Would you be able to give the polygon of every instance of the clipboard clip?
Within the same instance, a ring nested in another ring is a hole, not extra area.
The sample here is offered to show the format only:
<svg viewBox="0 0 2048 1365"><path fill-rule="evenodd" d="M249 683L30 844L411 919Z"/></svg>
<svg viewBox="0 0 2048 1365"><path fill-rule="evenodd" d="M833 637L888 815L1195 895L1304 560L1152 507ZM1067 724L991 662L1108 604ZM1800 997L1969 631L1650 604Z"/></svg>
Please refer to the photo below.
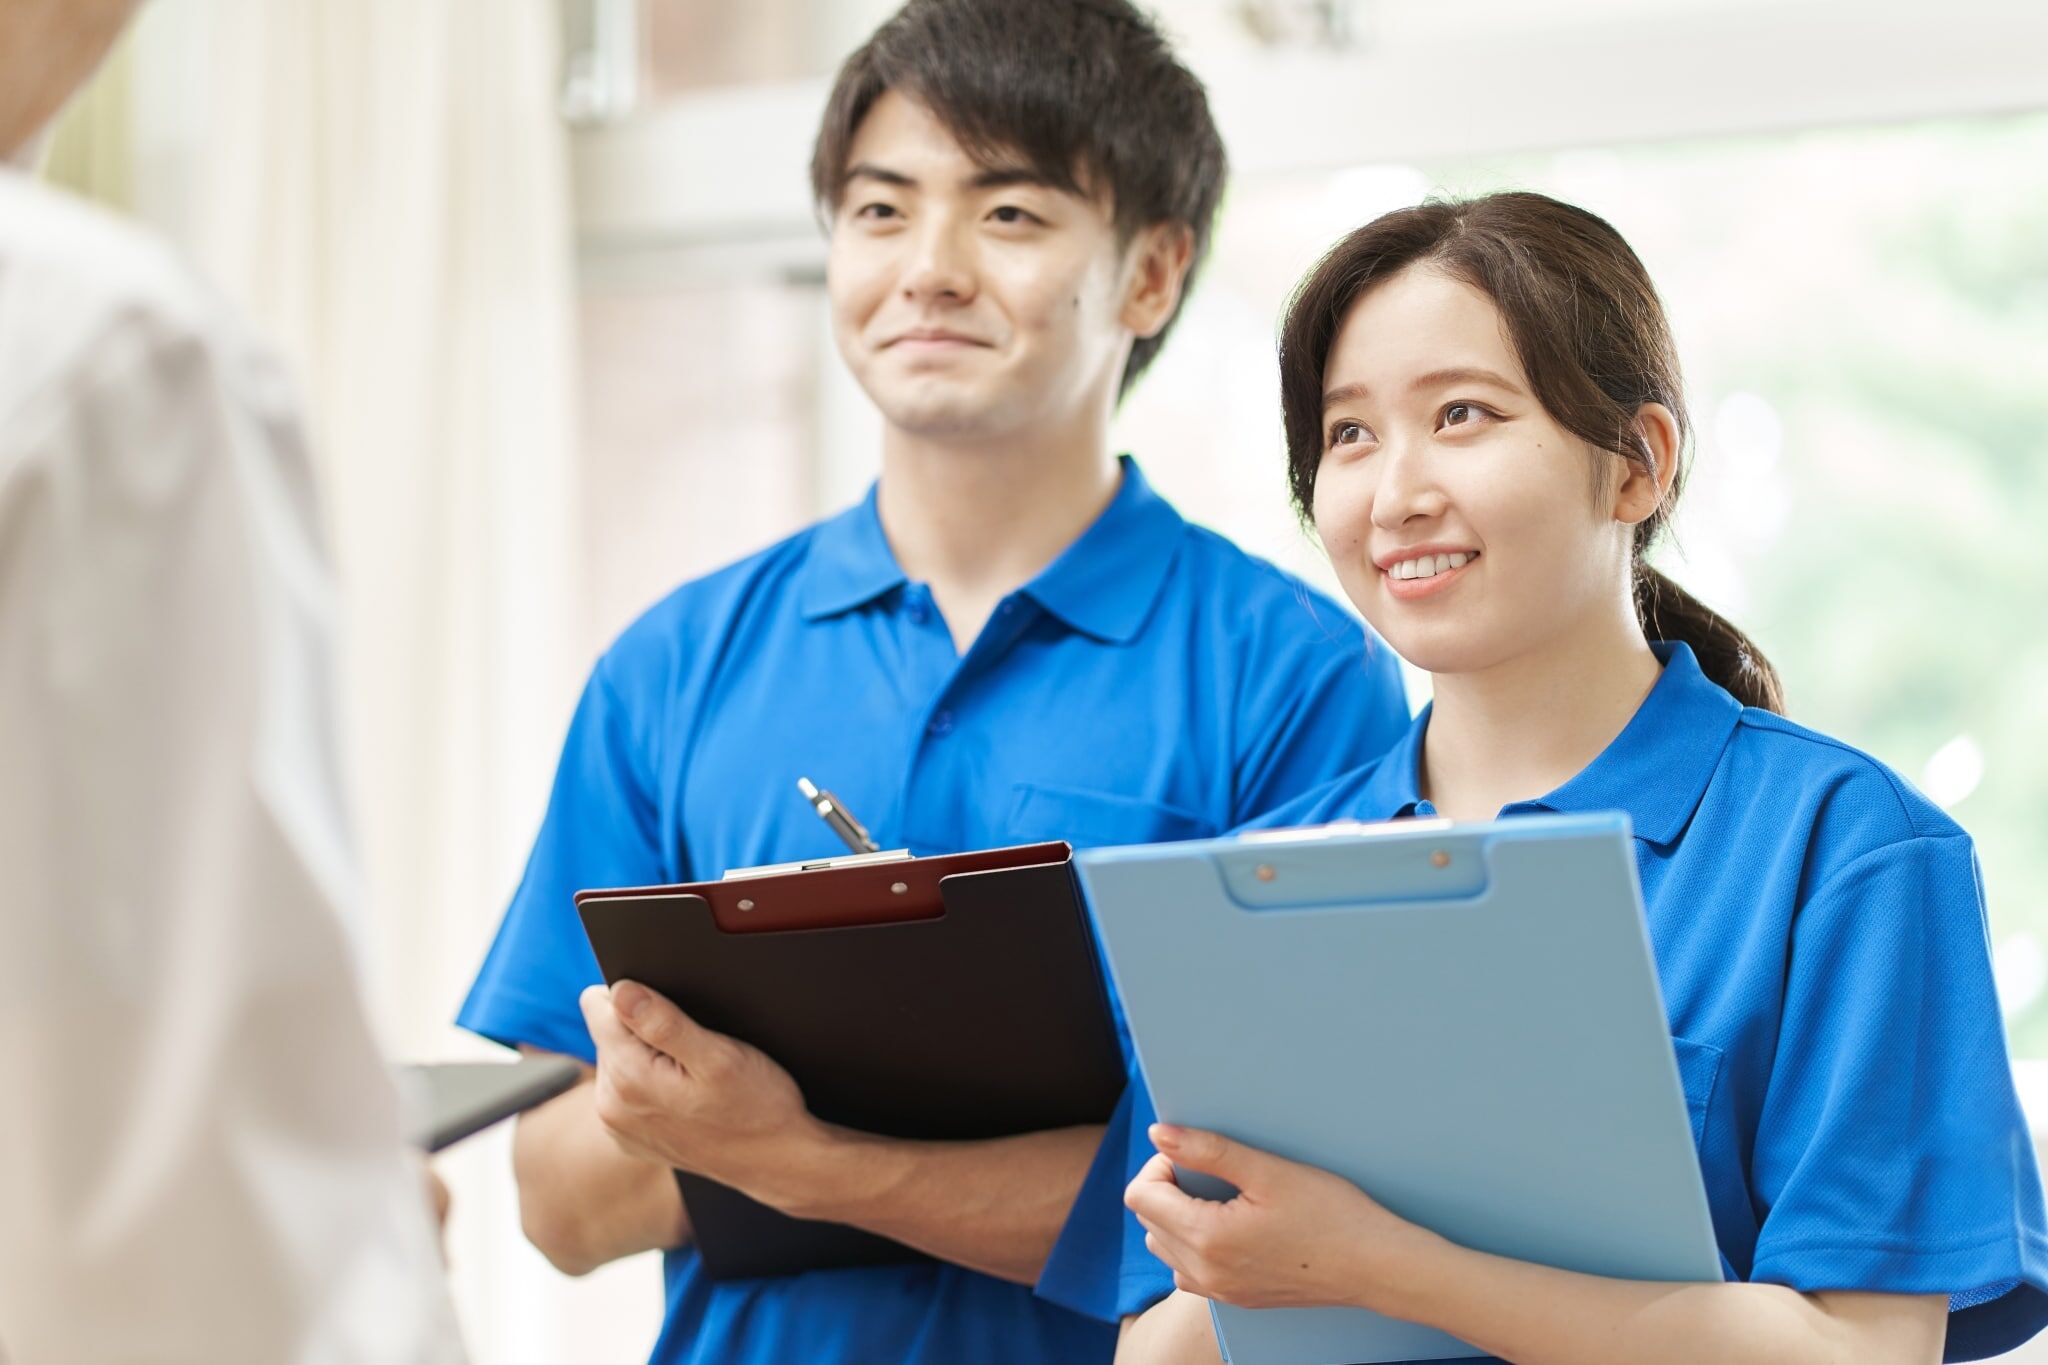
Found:
<svg viewBox="0 0 2048 1365"><path fill-rule="evenodd" d="M1236 836L1241 843L1288 843L1305 842L1341 836L1389 835L1448 830L1454 823L1449 817L1436 816L1369 822L1354 820L1339 820L1320 825L1248 831Z"/></svg>
<svg viewBox="0 0 2048 1365"><path fill-rule="evenodd" d="M721 879L727 881L813 871L895 862L910 861L912 855L907 848L796 861L727 870Z"/></svg>

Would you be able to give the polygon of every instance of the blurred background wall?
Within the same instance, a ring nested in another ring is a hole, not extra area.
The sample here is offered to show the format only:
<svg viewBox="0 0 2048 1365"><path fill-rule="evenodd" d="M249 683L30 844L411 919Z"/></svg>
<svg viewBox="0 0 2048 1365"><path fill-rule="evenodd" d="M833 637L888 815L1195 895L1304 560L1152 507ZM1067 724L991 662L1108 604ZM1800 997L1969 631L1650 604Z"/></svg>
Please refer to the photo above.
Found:
<svg viewBox="0 0 2048 1365"><path fill-rule="evenodd" d="M370 897L356 926L381 1023L396 1054L425 1059L486 1052L448 1024L523 864L576 687L607 639L665 590L856 498L874 469L878 422L838 365L823 318L822 244L804 188L809 139L833 67L892 7L869 0L157 0L60 131L47 173L175 236L293 359L316 431L346 630L343 689ZM1164 0L1156 8L1211 92L1236 168L1212 257L1170 346L1122 411L1118 437L1183 511L1315 580L1330 577L1285 505L1271 338L1289 286L1336 235L1432 192L1541 188L1607 215L1644 255L1675 316L1701 441L1671 569L1749 628L1785 674L1795 716L1872 749L1955 812L1981 843L2001 993L2029 1095L2048 1052L2048 616L2048 64L2048 8L2003 0ZM643 1360L660 1314L659 1264L649 1256L568 1282L520 1240L503 1131L452 1153L451 1273L479 1365Z"/></svg>

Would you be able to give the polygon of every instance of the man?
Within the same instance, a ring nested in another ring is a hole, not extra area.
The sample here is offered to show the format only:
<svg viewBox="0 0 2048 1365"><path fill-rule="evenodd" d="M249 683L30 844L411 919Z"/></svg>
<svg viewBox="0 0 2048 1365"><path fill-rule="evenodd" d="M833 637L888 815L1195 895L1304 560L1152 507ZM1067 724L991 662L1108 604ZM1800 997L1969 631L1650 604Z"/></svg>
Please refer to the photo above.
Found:
<svg viewBox="0 0 2048 1365"><path fill-rule="evenodd" d="M0 0L0 878L0 1359L16 1365L173 1361L233 1365L419 1365L461 1358L416 1159L400 1149L396 1102L364 1016L336 906L352 889L331 753L325 587L301 432L277 367L168 251L108 216L33 183L21 170L41 129L99 61L127 18L130 0Z"/></svg>
<svg viewBox="0 0 2048 1365"><path fill-rule="evenodd" d="M894 1142L818 1124L775 1062L737 1041L708 1033L646 990L603 991L570 899L576 888L717 877L729 868L843 852L794 789L803 774L836 791L882 843L923 854L1059 838L1084 846L1218 833L1378 753L1406 722L1393 660L1332 603L1180 518L1107 443L1114 405L1158 350L1204 249L1223 178L1223 154L1200 86L1124 0L911 0L842 69L817 140L812 185L829 222L828 293L839 351L885 420L881 480L863 505L676 592L626 631L599 662L578 709L532 860L461 1018L487 1037L597 1062L595 1079L522 1121L514 1155L527 1232L558 1266L575 1273L647 1248L667 1250L668 1316L654 1355L659 1362L1106 1362L1115 1332L1031 1294L1102 1135L1095 1127L972 1143ZM697 1170L793 1214L857 1225L929 1252L938 1263L714 1283L701 1272L672 1173Z"/></svg>

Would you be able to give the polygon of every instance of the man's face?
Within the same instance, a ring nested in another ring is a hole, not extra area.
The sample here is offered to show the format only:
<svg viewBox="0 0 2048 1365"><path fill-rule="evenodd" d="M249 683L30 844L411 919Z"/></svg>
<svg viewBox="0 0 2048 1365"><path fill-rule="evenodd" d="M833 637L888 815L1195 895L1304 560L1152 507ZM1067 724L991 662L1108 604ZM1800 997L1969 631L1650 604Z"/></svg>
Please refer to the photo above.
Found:
<svg viewBox="0 0 2048 1365"><path fill-rule="evenodd" d="M1131 274L1107 204L1057 189L1016 166L977 163L925 107L893 91L884 93L861 123L849 149L845 190L833 220L828 260L828 284L836 342L854 376L894 428L930 438L981 442L1060 423L1113 395L1134 335L1124 315Z"/></svg>
<svg viewBox="0 0 2048 1365"><path fill-rule="evenodd" d="M0 161L28 162L46 125L90 75L126 23L139 0L0 0Z"/></svg>

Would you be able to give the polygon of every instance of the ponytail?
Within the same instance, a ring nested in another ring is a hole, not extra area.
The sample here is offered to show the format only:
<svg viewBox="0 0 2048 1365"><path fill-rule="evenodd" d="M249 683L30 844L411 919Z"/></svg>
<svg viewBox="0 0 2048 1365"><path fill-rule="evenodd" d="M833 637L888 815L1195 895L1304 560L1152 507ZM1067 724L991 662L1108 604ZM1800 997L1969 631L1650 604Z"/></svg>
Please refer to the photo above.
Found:
<svg viewBox="0 0 2048 1365"><path fill-rule="evenodd" d="M1782 684L1774 667L1745 633L1679 586L1672 579L1638 560L1635 581L1635 605L1647 638L1686 644L1693 652L1705 677L1731 693L1741 704L1783 715L1786 710Z"/></svg>

